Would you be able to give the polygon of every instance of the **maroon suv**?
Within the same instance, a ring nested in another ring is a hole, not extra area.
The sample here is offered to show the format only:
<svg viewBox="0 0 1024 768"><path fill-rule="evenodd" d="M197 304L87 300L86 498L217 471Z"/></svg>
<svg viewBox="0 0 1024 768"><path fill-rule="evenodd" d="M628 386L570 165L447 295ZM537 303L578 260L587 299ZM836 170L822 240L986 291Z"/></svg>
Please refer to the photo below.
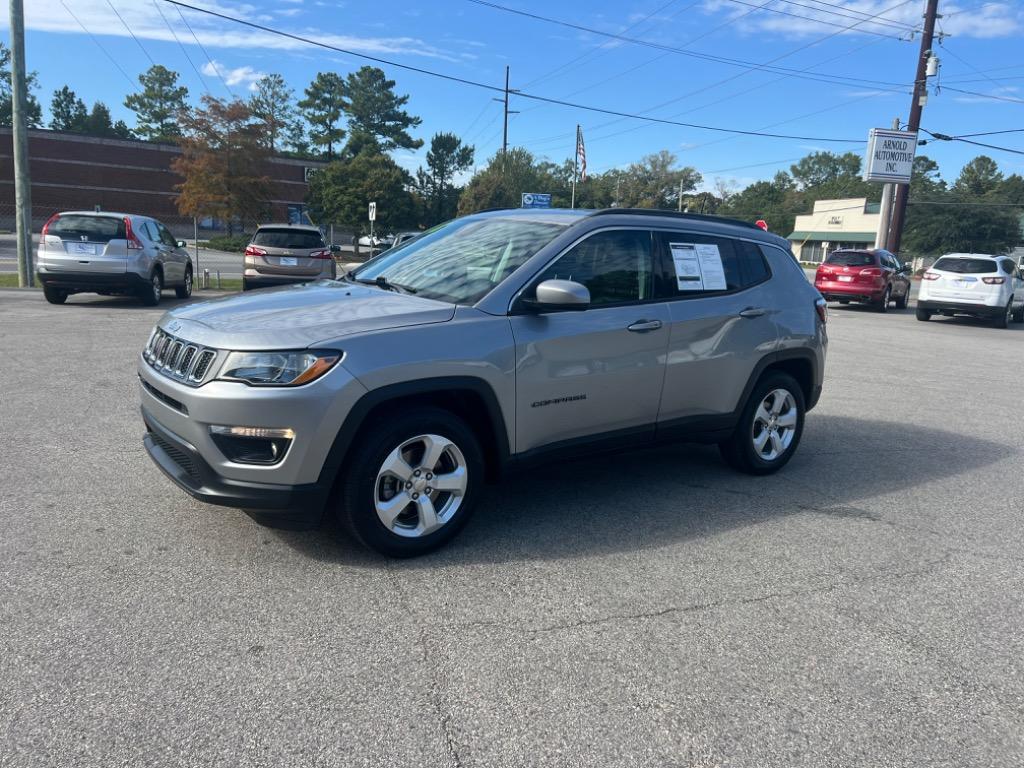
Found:
<svg viewBox="0 0 1024 768"><path fill-rule="evenodd" d="M885 312L892 301L897 308L904 309L908 306L910 291L909 267L900 263L893 254L883 249L866 249L862 250L839 250L832 252L818 268L815 277L815 286L826 300L847 304L852 301L872 304L878 311Z"/></svg>

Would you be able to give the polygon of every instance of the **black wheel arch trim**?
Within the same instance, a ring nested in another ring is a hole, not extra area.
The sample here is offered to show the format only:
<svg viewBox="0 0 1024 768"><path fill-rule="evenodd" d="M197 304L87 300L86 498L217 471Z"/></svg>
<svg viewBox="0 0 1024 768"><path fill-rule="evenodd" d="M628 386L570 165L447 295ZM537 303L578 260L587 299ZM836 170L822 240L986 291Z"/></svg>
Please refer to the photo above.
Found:
<svg viewBox="0 0 1024 768"><path fill-rule="evenodd" d="M810 366L811 376L809 391L804 393L805 405L805 411L811 411L815 406L820 396L822 385L818 373L818 358L812 350L805 348L796 348L768 354L762 358L754 368L742 393L736 412L737 417L742 411L758 382L768 368L774 365L790 361L804 361Z"/></svg>
<svg viewBox="0 0 1024 768"><path fill-rule="evenodd" d="M324 487L333 486L358 433L363 427L369 414L376 408L386 403L423 395L471 392L480 397L487 412L490 428L494 437L497 465L493 469L500 474L509 463L510 449L508 435L498 398L490 384L481 378L469 376L449 376L422 379L386 385L369 391L361 397L350 410L335 438L322 467L317 484ZM473 424L468 424L470 428L475 430Z"/></svg>

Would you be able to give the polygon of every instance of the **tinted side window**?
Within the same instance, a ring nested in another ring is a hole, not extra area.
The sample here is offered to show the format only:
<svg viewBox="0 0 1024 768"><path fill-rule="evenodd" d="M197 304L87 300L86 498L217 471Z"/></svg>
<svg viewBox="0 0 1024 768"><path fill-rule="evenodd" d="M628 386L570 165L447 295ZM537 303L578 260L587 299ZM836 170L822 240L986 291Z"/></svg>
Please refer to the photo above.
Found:
<svg viewBox="0 0 1024 768"><path fill-rule="evenodd" d="M753 243L745 241L736 241L740 257L742 278L744 287L748 287L766 281L771 274L762 251Z"/></svg>
<svg viewBox="0 0 1024 768"><path fill-rule="evenodd" d="M1007 274L1012 275L1014 271L1014 265L1012 260L1003 260L1001 264L1003 271Z"/></svg>
<svg viewBox="0 0 1024 768"><path fill-rule="evenodd" d="M551 265L539 277L537 282L552 279L572 280L587 286L591 296L591 304L595 306L632 303L653 298L653 263L650 232L645 230L613 230L597 233L580 242Z"/></svg>
<svg viewBox="0 0 1024 768"><path fill-rule="evenodd" d="M144 222L141 228L146 238L151 242L156 243L160 242L160 236L157 228L153 222Z"/></svg>
<svg viewBox="0 0 1024 768"><path fill-rule="evenodd" d="M741 266L741 242L725 238L693 233L670 233L662 232L657 234L671 279L668 294L671 298L733 291L745 287Z"/></svg>

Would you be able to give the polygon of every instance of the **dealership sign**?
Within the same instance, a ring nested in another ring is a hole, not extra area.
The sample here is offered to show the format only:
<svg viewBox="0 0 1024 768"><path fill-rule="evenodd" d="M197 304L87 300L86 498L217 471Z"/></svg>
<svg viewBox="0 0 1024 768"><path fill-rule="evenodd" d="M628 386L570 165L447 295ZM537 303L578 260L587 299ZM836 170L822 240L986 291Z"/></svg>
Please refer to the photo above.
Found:
<svg viewBox="0 0 1024 768"><path fill-rule="evenodd" d="M917 145L917 133L887 129L871 129L869 135L864 180L903 184L909 184Z"/></svg>

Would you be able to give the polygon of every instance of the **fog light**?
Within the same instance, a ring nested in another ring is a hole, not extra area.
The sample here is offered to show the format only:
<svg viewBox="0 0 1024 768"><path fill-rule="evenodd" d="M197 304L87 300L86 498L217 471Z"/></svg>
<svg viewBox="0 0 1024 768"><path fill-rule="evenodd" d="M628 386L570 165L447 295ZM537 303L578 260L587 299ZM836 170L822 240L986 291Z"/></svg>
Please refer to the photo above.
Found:
<svg viewBox="0 0 1024 768"><path fill-rule="evenodd" d="M214 442L228 460L237 463L271 465L278 463L283 459L294 437L293 429L286 428L244 427L210 425L210 433Z"/></svg>

